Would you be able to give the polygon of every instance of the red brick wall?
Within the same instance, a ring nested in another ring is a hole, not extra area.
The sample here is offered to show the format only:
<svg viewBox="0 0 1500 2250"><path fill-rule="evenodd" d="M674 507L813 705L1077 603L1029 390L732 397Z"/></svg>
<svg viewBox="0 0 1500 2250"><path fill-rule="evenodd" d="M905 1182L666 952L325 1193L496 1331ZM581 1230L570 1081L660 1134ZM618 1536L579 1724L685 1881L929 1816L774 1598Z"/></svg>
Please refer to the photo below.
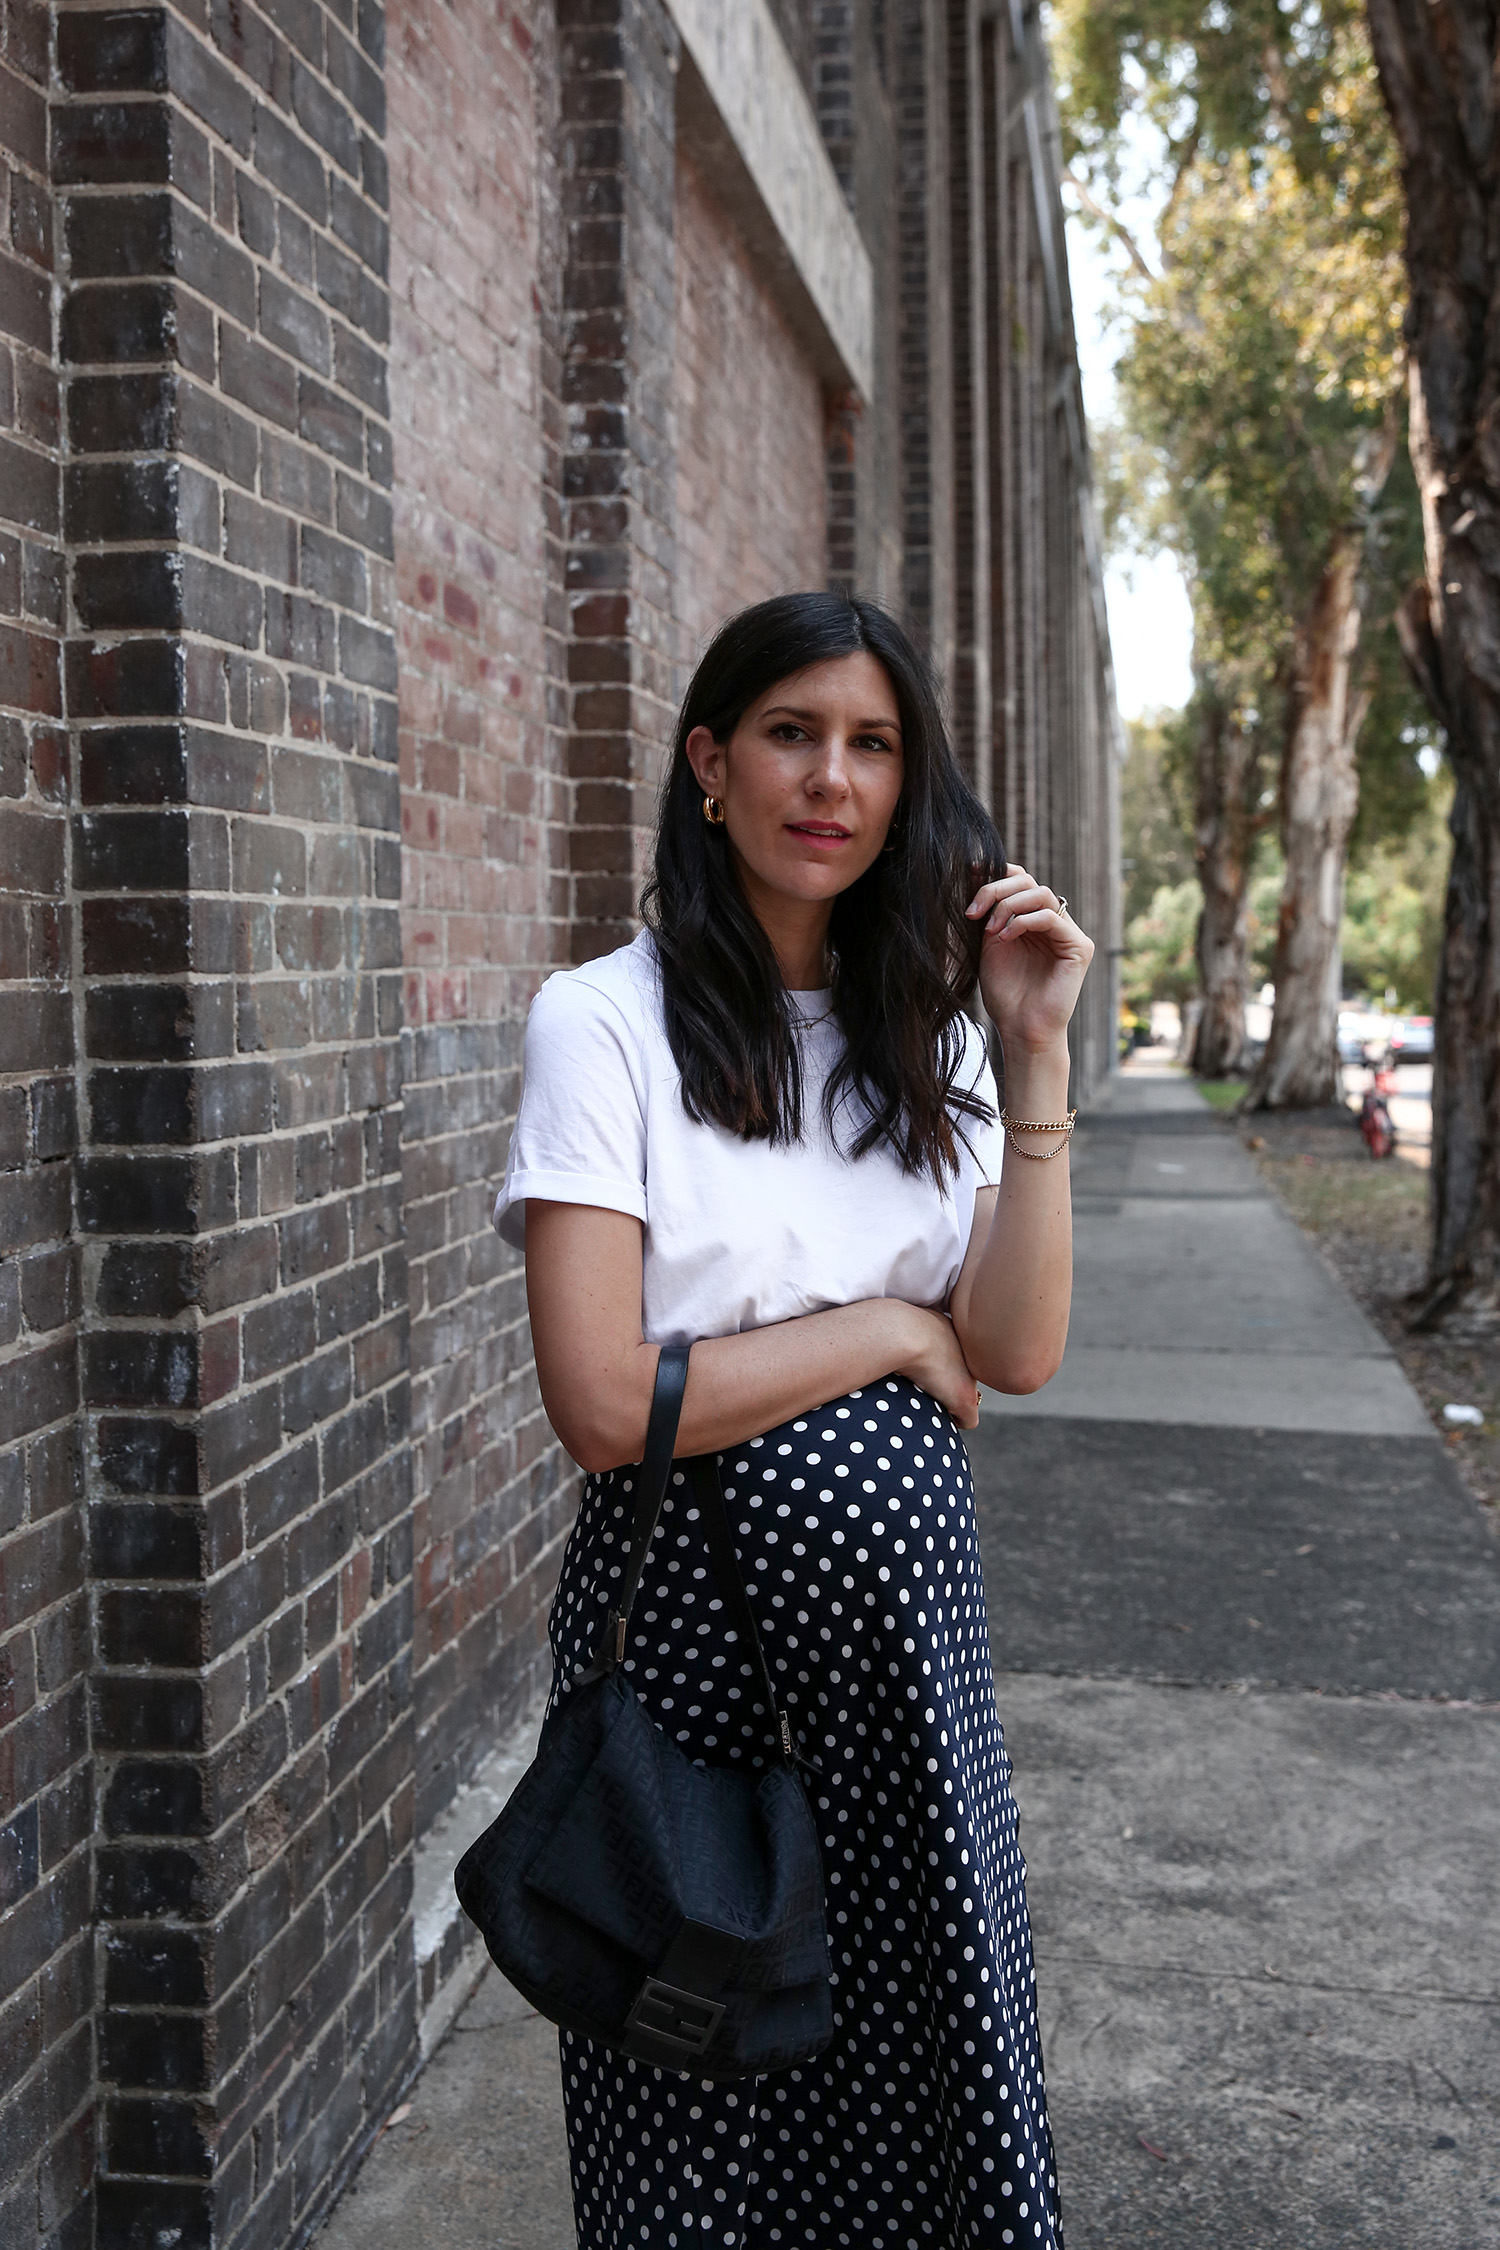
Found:
<svg viewBox="0 0 1500 2250"><path fill-rule="evenodd" d="M411 1267L419 1833L438 1814L543 1678L543 1624L577 1481L543 1419L530 1357L520 1262L494 1238L488 1215L515 1107L525 1006L548 971L569 959L568 781L555 687L563 666L557 544L560 422L554 301L564 253L549 192L548 103L556 98L542 10L404 0L391 16L392 409L395 428L406 990L406 1200ZM730 609L787 585L823 582L822 392L793 335L755 278L732 223L685 159L677 170L676 391L683 623L690 648Z"/></svg>
<svg viewBox="0 0 1500 2250"><path fill-rule="evenodd" d="M542 1415L530 1355L520 1263L495 1237L489 1219L516 1101L524 1010L545 974L568 958L567 788L547 687L560 665L554 583L556 374L546 295L548 155L537 125L549 70L544 9L460 0L401 0L391 13L392 401L395 428L406 991L406 1209L411 1268L419 1835L538 1684L543 1622L576 1486Z"/></svg>
<svg viewBox="0 0 1500 2250"><path fill-rule="evenodd" d="M726 614L778 591L826 583L824 409L820 382L787 322L755 273L739 232L689 156L679 150L677 166L676 253L676 371L678 602L687 664Z"/></svg>

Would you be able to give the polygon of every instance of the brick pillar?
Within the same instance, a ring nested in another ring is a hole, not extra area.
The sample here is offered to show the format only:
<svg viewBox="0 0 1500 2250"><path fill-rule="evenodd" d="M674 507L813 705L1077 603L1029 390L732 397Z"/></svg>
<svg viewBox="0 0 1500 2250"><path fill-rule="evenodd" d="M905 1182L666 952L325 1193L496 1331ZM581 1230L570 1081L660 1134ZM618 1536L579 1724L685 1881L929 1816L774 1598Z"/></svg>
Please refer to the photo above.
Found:
<svg viewBox="0 0 1500 2250"><path fill-rule="evenodd" d="M855 0L815 0L808 15L812 32L811 94L822 138L843 194L856 218L861 218L856 169L858 123L855 110L856 46ZM825 463L826 573L829 586L850 593L860 589L859 558L860 503L859 440L863 403L852 390L832 395L827 402Z"/></svg>
<svg viewBox="0 0 1500 2250"><path fill-rule="evenodd" d="M71 1238L75 1120L68 886L67 743L60 724L64 584L57 382L53 365L56 245L47 167L48 25L44 10L0 5L0 1994L0 2241L81 2250L90 2242L93 2137L86 1584L77 1432L76 1253Z"/></svg>
<svg viewBox="0 0 1500 2250"><path fill-rule="evenodd" d="M82 1356L94 1597L100 2148L97 2245L286 2245L305 2233L389 2101L412 2051L409 1652L411 1630L405 1271L400 1207L399 862L387 402L381 10L301 0L266 14L237 6L64 13L51 156L65 239L66 534L72 559L65 699L75 750L73 850L84 1108L76 1213L85 1246Z"/></svg>
<svg viewBox="0 0 1500 2250"><path fill-rule="evenodd" d="M993 803L991 616L991 538L989 506L986 251L995 220L986 196L978 0L948 0L948 203L951 252L951 383L954 651L950 688L955 745L969 780L987 803Z"/></svg>
<svg viewBox="0 0 1500 2250"><path fill-rule="evenodd" d="M675 82L677 35L661 0L559 0L563 250L564 550L568 610L569 772L574 785L572 958L585 961L628 940L645 865L663 746L669 738L675 700L673 462Z"/></svg>
<svg viewBox="0 0 1500 2250"><path fill-rule="evenodd" d="M837 391L828 401L826 481L828 583L867 594L899 610L905 601L903 535L904 513L900 368L899 192L896 130L890 90L891 58L883 8L863 0L812 0L814 30L813 97L823 141L870 258L874 288L874 384L870 398Z"/></svg>
<svg viewBox="0 0 1500 2250"><path fill-rule="evenodd" d="M899 268L899 367L904 604L909 620L924 639L945 686L952 686L956 632L954 574L952 382L952 301L948 199L947 0L888 0L898 173L896 220Z"/></svg>

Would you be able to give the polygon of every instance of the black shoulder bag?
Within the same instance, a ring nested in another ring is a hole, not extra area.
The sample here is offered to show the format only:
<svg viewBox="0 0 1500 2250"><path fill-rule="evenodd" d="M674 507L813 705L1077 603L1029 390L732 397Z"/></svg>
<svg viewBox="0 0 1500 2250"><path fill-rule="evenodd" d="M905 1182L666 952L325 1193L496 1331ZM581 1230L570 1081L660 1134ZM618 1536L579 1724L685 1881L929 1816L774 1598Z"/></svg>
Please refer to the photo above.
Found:
<svg viewBox="0 0 1500 2250"><path fill-rule="evenodd" d="M832 2016L822 1868L816 1831L736 1557L713 1456L687 1461L726 1618L757 1667L775 1762L758 1772L696 1766L650 1718L622 1671L628 1622L669 1480L689 1357L685 1346L662 1349L637 1490L624 1588L593 1663L554 1704L533 1763L498 1819L469 1848L454 1871L457 1896L502 1972L548 2019L646 2063L705 2079L730 2080L787 2068L814 2055L832 2036Z"/></svg>

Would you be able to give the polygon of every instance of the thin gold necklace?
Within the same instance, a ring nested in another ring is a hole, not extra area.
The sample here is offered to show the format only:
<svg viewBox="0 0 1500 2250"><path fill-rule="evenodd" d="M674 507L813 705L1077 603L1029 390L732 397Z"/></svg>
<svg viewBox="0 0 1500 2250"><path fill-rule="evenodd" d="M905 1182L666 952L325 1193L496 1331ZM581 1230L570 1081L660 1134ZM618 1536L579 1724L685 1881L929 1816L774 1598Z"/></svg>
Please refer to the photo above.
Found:
<svg viewBox="0 0 1500 2250"><path fill-rule="evenodd" d="M794 1014L794 1023L797 1029L810 1029L832 1020L835 1010L831 1007L818 1016L806 1016L799 1013ZM837 958L830 953L825 960L825 985L822 989L831 991L837 974Z"/></svg>

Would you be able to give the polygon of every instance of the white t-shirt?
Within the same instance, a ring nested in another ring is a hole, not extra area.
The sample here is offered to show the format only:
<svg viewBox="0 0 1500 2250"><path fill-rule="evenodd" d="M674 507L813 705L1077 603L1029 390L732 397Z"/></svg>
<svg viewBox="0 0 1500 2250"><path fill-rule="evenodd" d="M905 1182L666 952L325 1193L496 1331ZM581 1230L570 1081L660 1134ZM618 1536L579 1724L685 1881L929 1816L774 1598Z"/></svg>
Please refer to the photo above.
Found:
<svg viewBox="0 0 1500 2250"><path fill-rule="evenodd" d="M1000 1179L1004 1135L998 1124L959 1118L959 1174L941 1193L928 1174L908 1175L886 1144L853 1162L841 1153L824 1124L821 1091L841 1045L827 992L791 995L801 1017L805 1132L801 1144L771 1146L689 1118L666 1032L654 944L646 932L613 954L550 978L534 1000L527 1025L522 1096L494 1221L505 1241L524 1245L524 1205L531 1197L629 1212L644 1222L643 1335L660 1345L749 1330L824 1308L889 1295L929 1308L946 1304L968 1247L978 1187ZM960 1082L999 1107L982 1033L969 1023Z"/></svg>

